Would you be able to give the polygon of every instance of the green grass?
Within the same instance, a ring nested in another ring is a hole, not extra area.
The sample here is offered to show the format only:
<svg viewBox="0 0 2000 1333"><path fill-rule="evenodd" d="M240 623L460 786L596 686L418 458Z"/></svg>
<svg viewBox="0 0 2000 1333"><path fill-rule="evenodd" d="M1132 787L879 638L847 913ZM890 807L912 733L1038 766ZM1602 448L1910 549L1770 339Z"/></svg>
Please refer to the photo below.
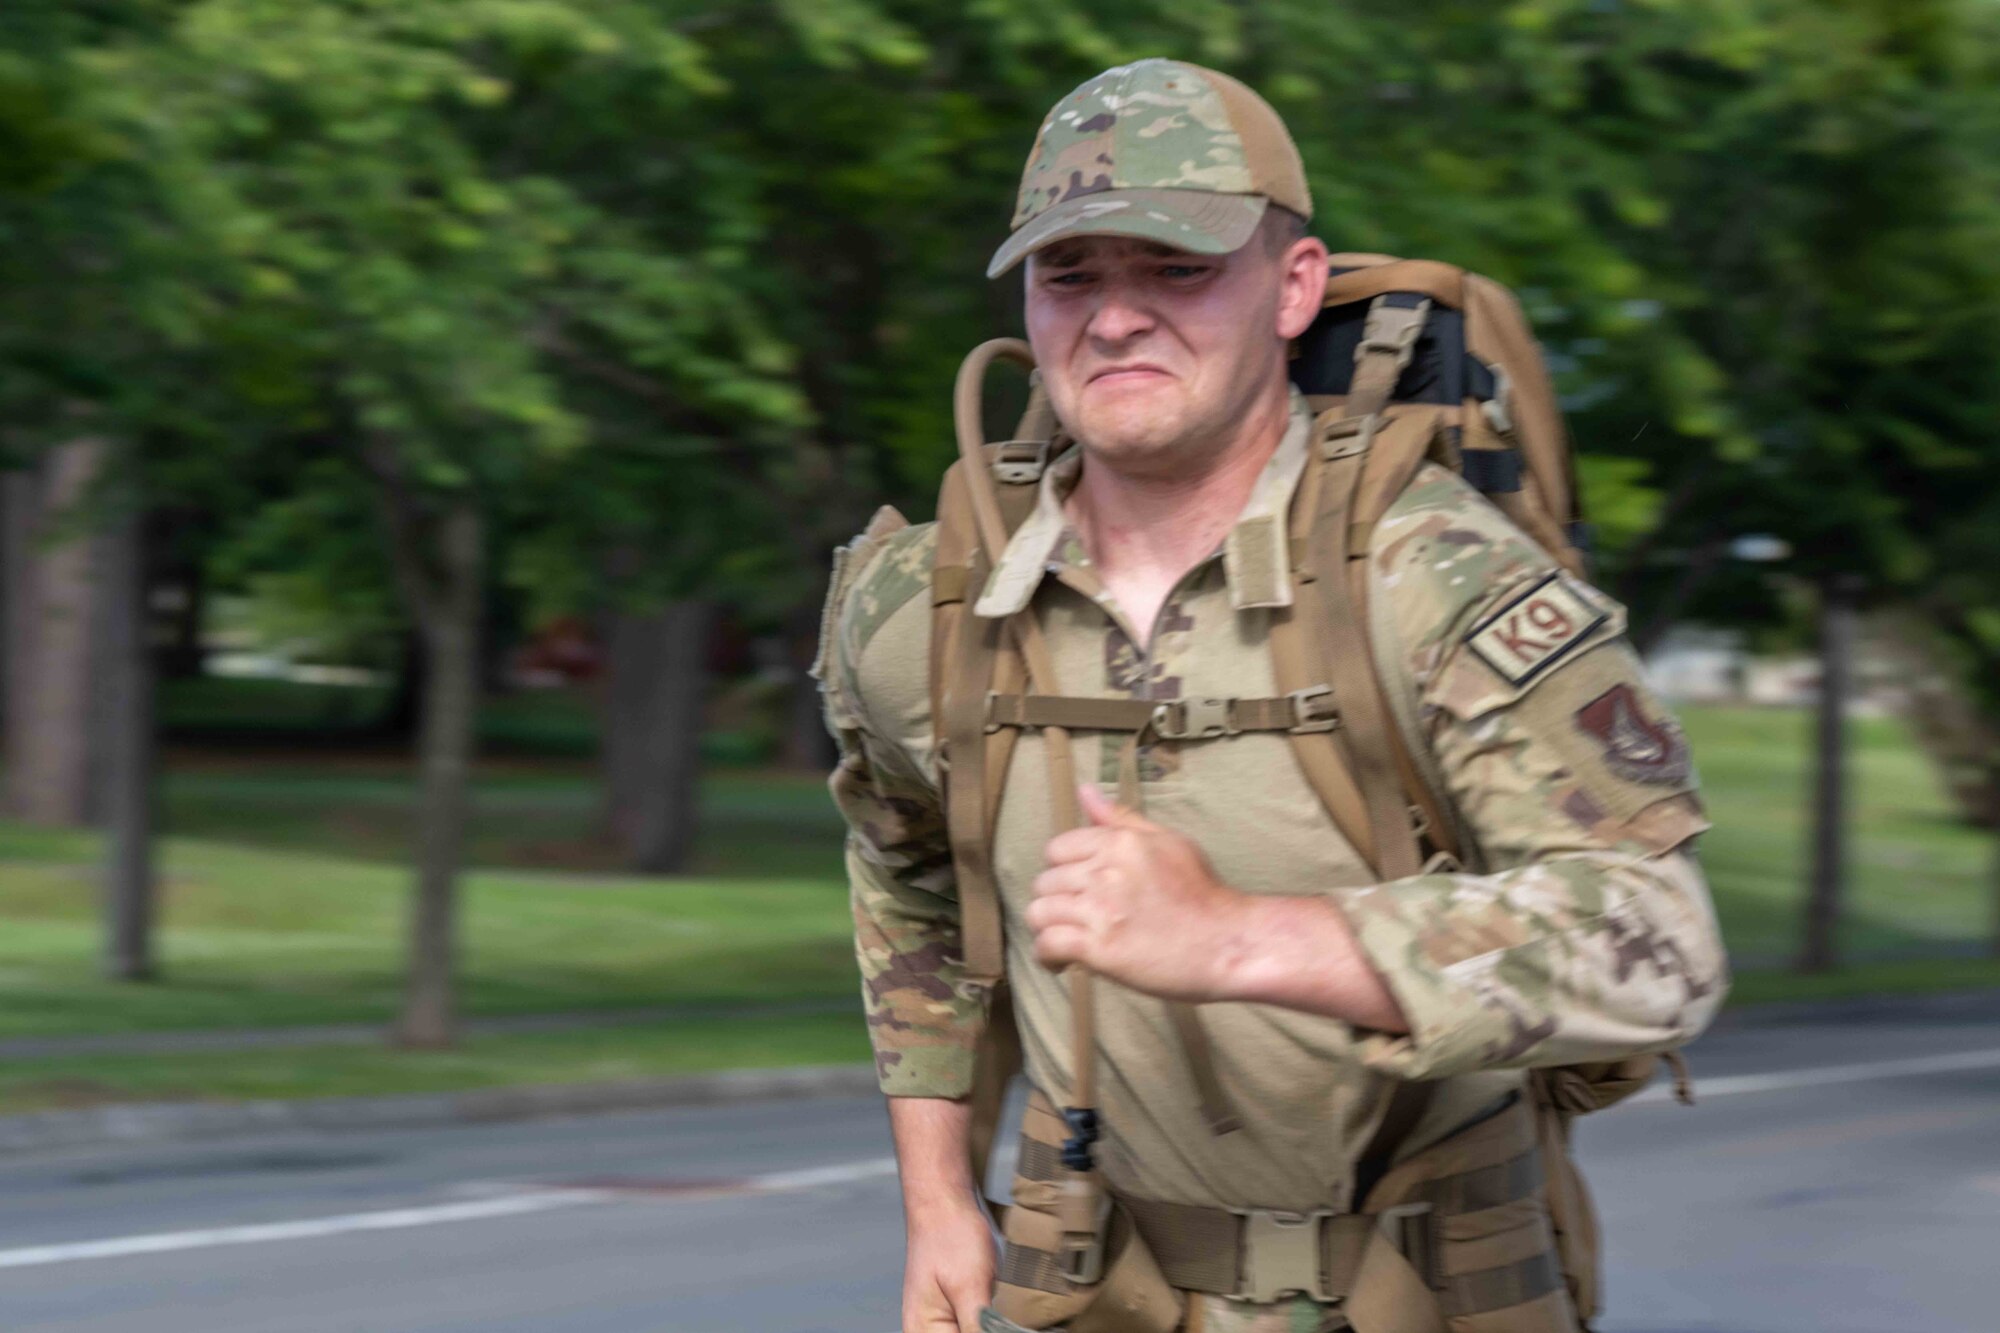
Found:
<svg viewBox="0 0 2000 1333"><path fill-rule="evenodd" d="M0 1066L0 1111L13 1113L137 1100L267 1099L455 1091L527 1084L614 1082L730 1069L867 1061L870 1047L862 1023L847 1015L711 1020L702 1024L592 1030L540 1035L473 1038L452 1051L417 1053L386 1048L334 1047L238 1053L186 1053L167 1058L134 1056L42 1059Z"/></svg>
<svg viewBox="0 0 2000 1333"><path fill-rule="evenodd" d="M1849 897L1840 938L1841 951L1853 957L1930 953L1990 937L1992 927L1994 837L1956 821L1928 761L1908 740L1900 724L1888 719L1858 719L1852 730ZM1684 712L1715 827L1701 842L1701 855L1732 952L1744 970L1785 963L1797 949L1808 827L1807 734L1811 719L1801 711L1695 708Z"/></svg>
<svg viewBox="0 0 2000 1333"><path fill-rule="evenodd" d="M88 849L78 837L15 830L0 834L0 1035L388 1020L398 1001L407 872L394 866L171 838L164 848L163 984L125 987L98 979L90 872L77 862ZM853 995L855 990L846 894L834 879L625 879L516 872L480 872L464 881L463 994L467 1013L496 1015L692 1003L751 1003Z"/></svg>
<svg viewBox="0 0 2000 1333"><path fill-rule="evenodd" d="M408 762L383 756L320 761L292 757L258 762L197 760L179 765L161 783L164 827L187 838L340 858L406 864L413 846L411 816L415 787ZM699 816L701 831L689 875L840 878L841 827L821 776L722 769L704 782ZM473 867L530 868L615 872L621 868L618 849L602 835L599 792L593 771L586 764L486 765L474 785L468 834L468 861Z"/></svg>
<svg viewBox="0 0 2000 1333"><path fill-rule="evenodd" d="M398 1004L411 784L404 761L385 756L232 758L179 752L163 786L164 983L133 988L97 978L93 834L0 826L0 1036L390 1020ZM854 998L849 918L839 868L840 826L818 777L722 770L703 784L700 851L689 876L650 879L579 872L614 860L596 832L596 795L587 764L487 764L475 784L462 965L464 1011L480 1015ZM1991 836L1956 825L1928 765L1891 721L1863 720L1855 725L1852 894L1841 946L1858 964L1826 976L1798 977L1781 970L1795 947L1805 844L1805 715L1783 711L1691 709L1686 712L1716 825L1701 850L1737 967L1736 1003L2000 984L2000 964L1967 956L1989 932ZM344 1048L144 1058L101 1056L21 1061L0 1072L0 1110L133 1097L320 1095L625 1078L737 1065L863 1058L866 1040L851 1015L720 1020L476 1039L445 1055Z"/></svg>

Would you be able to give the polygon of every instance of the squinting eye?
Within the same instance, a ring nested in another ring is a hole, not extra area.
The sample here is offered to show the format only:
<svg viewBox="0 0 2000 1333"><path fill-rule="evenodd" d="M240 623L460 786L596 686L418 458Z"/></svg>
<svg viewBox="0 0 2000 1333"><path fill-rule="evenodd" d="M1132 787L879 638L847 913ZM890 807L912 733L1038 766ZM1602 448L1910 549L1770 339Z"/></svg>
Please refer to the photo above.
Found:
<svg viewBox="0 0 2000 1333"><path fill-rule="evenodd" d="M1164 266L1161 271L1162 275L1171 278L1180 278L1198 276L1209 271L1209 266L1194 264Z"/></svg>

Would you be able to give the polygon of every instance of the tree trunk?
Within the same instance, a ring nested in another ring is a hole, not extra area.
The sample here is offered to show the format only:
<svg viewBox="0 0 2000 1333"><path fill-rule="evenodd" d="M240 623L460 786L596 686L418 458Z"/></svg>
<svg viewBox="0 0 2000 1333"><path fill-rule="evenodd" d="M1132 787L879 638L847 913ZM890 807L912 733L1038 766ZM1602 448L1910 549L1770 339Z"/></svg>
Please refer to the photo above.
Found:
<svg viewBox="0 0 2000 1333"><path fill-rule="evenodd" d="M1837 957L1836 937L1845 889L1846 748L1845 717L1851 689L1858 581L1846 576L1832 576L1823 581L1820 631L1821 677L1817 705L1809 885L1805 908L1803 943L1797 964L1801 971L1816 972L1832 969Z"/></svg>
<svg viewBox="0 0 2000 1333"><path fill-rule="evenodd" d="M60 530L99 472L103 450L100 441L80 440L55 448L38 467L6 480L5 524L8 534L9 591L6 632L8 658L4 776L0 807L11 816L42 825L76 826L88 823L91 814L92 704L90 687L94 592L93 541Z"/></svg>
<svg viewBox="0 0 2000 1333"><path fill-rule="evenodd" d="M1869 656L1885 662L1894 677L1899 710L1913 736L1932 761L1940 779L1962 818L1974 827L2000 830L2000 727L1974 696L1964 668L1952 660L1934 625L1909 611L1888 611L1869 616L1863 630Z"/></svg>
<svg viewBox="0 0 2000 1333"><path fill-rule="evenodd" d="M428 692L427 674L429 653L421 629L410 629L402 635L388 698L378 719L371 729L382 737L399 741L415 741L419 736L424 700ZM412 604L409 609L414 620L419 613Z"/></svg>
<svg viewBox="0 0 2000 1333"><path fill-rule="evenodd" d="M421 635L424 659L418 756L419 784L416 837L416 876L408 923L409 948L404 1005L393 1036L400 1046L428 1049L447 1047L455 1038L456 890L463 849L466 805L479 690L479 637L484 561L484 527L474 497L461 493L425 497L406 481L393 450L377 446L369 454L400 590Z"/></svg>
<svg viewBox="0 0 2000 1333"><path fill-rule="evenodd" d="M147 981L157 976L152 946L156 887L152 864L154 743L153 668L148 637L147 570L144 514L135 511L123 517L101 540L101 622L103 786L101 803L108 833L104 874L104 974L117 981Z"/></svg>
<svg viewBox="0 0 2000 1333"><path fill-rule="evenodd" d="M206 571L199 552L190 553L185 549L184 534L210 518L199 511L184 510L158 519L157 542L152 548L159 563L158 585L173 598L164 609L166 637L153 654L154 669L159 677L178 680L199 678L205 673L206 655L203 639L207 599Z"/></svg>
<svg viewBox="0 0 2000 1333"><path fill-rule="evenodd" d="M615 613L607 617L606 650L607 663L602 752L608 822L634 871L671 874L683 869L693 840L708 656L718 613L715 602L689 598L644 615Z"/></svg>
<svg viewBox="0 0 2000 1333"><path fill-rule="evenodd" d="M838 758L834 742L827 730L818 683L809 673L818 648L820 598L813 598L789 618L784 633L790 657L791 679L779 761L787 768L816 772L830 771Z"/></svg>

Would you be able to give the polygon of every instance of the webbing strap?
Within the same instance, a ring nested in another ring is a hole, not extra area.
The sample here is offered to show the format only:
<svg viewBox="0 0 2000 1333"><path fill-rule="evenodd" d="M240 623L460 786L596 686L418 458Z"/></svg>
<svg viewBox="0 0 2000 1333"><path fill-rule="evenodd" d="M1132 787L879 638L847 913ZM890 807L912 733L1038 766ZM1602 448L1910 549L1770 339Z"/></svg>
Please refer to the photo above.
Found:
<svg viewBox="0 0 2000 1333"><path fill-rule="evenodd" d="M1057 726L1072 729L1146 733L1167 740L1209 739L1250 731L1330 730L1339 722L1331 690L1320 686L1302 688L1282 696L1242 698L1194 698L1159 702L1127 698L993 693L986 701L987 728Z"/></svg>
<svg viewBox="0 0 2000 1333"><path fill-rule="evenodd" d="M1399 409L1376 435L1363 461L1350 511L1348 533L1352 595L1357 615L1364 617L1364 642L1371 638L1376 619L1369 616L1370 588L1367 560L1375 527L1408 486L1429 456L1444 420L1439 410L1411 410ZM1382 734L1403 788L1403 799L1413 803L1421 813L1423 830L1432 844L1462 864L1469 863L1443 795L1421 776L1406 733L1392 718ZM1371 650L1369 678L1376 685L1376 698L1383 698L1384 675L1400 668L1392 662L1381 676ZM1364 744L1357 733L1354 744Z"/></svg>
<svg viewBox="0 0 2000 1333"><path fill-rule="evenodd" d="M1366 1249L1352 1289L1342 1309L1354 1333L1448 1333L1441 1304L1412 1261L1383 1231L1378 1231Z"/></svg>
<svg viewBox="0 0 2000 1333"><path fill-rule="evenodd" d="M1415 876L1422 862L1402 783L1392 755L1386 707L1375 679L1366 630L1344 560L1320 569L1316 560L1311 579L1320 620L1314 636L1322 647L1324 668L1339 700L1350 743L1348 751L1368 816L1373 869L1381 882ZM1319 501L1310 550L1321 555L1345 551L1351 508L1366 453L1344 450L1336 458L1320 460Z"/></svg>
<svg viewBox="0 0 2000 1333"><path fill-rule="evenodd" d="M1346 406L1351 419L1367 421L1386 407L1404 370L1409 366L1432 304L1430 299L1405 293L1388 293L1375 298L1365 318L1363 335L1356 351L1356 365L1350 383Z"/></svg>
<svg viewBox="0 0 2000 1333"><path fill-rule="evenodd" d="M1241 1122L1215 1068L1213 1050L1195 1004L1169 999L1164 1003L1195 1082L1202 1117L1213 1135L1222 1136L1239 1130ZM1144 813L1144 791L1139 777L1138 746L1146 732L1134 732L1121 748L1119 756L1119 801L1129 809Z"/></svg>
<svg viewBox="0 0 2000 1333"><path fill-rule="evenodd" d="M1562 1287L1563 1277L1556 1253L1547 1249L1515 1263L1447 1278L1435 1297L1447 1315L1457 1317L1507 1309L1537 1299Z"/></svg>
<svg viewBox="0 0 2000 1333"><path fill-rule="evenodd" d="M1064 1203L1059 1262L1067 1280L1082 1288L1103 1280L1106 1248L1101 1181L1091 1164L1090 1144L1096 1117L1096 1016L1091 973L1081 966L1068 969L1072 1019L1073 1077L1067 1114L1075 1134L1065 1153ZM980 397L985 371L995 358L1015 359L1032 369L1034 359L1025 342L996 338L980 345L962 363L954 385L954 421L960 456L959 465L981 559L989 569L999 561L1012 529L1033 502L1034 490L1024 485L1006 487L1010 500L1001 499L983 442ZM1053 830L1065 831L1081 824L1073 752L1067 728L1053 724L1042 731ZM1031 682L1042 694L1061 694L1054 661L1038 618L1031 607L1005 619ZM996 916L999 896L990 876L990 830L986 846L979 850ZM979 736L985 736L984 710L989 685L978 694ZM956 678L962 689L972 680L969 674ZM968 701L952 706L954 717Z"/></svg>
<svg viewBox="0 0 2000 1333"><path fill-rule="evenodd" d="M1373 866L1375 853L1366 804L1339 736L1329 731L1295 731L1291 736L1293 752L1300 768L1338 828L1364 862ZM1317 601L1306 586L1313 576L1304 535L1295 537L1292 563L1297 589L1293 605L1272 610L1268 634L1275 682L1280 690L1295 691L1314 678L1317 670L1308 642L1309 629L1319 621ZM1317 509L1322 469L1315 457L1301 478L1294 499L1291 530L1303 535Z"/></svg>
<svg viewBox="0 0 2000 1333"><path fill-rule="evenodd" d="M1126 1197L1120 1199L1168 1281L1180 1289L1217 1295L1269 1300L1282 1293L1268 1289L1276 1283L1297 1283L1292 1288L1328 1302L1347 1296L1377 1224L1373 1217L1348 1214L1292 1214L1268 1210L1234 1210Z"/></svg>
<svg viewBox="0 0 2000 1333"><path fill-rule="evenodd" d="M939 565L932 569L932 604L938 606L964 602L969 584L970 569L962 565Z"/></svg>
<svg viewBox="0 0 2000 1333"><path fill-rule="evenodd" d="M989 987L1004 977L1004 962L999 897L990 856L984 697L992 685L1002 627L994 622L961 614L954 617L953 642L944 647L950 667L943 699L946 755L951 765L944 795L947 833L953 852L959 900L961 941L968 978Z"/></svg>
<svg viewBox="0 0 2000 1333"><path fill-rule="evenodd" d="M1211 1134L1218 1137L1235 1132L1241 1128L1242 1121L1224 1087L1215 1066L1212 1046L1195 1005L1185 1001L1174 1000L1166 1002L1167 1011L1189 1063L1196 1084L1200 1107Z"/></svg>

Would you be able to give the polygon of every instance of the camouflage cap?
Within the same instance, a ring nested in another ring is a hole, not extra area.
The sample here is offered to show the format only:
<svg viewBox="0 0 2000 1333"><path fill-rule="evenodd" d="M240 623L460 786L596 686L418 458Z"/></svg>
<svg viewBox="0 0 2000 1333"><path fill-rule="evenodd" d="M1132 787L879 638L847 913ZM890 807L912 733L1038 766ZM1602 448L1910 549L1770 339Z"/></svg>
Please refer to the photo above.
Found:
<svg viewBox="0 0 2000 1333"><path fill-rule="evenodd" d="M1271 201L1309 218L1312 204L1299 152L1277 113L1254 91L1227 75L1183 62L1154 58L1110 69L1088 80L1057 104L1041 127L1024 173L1009 239L995 252L986 276L997 277L1031 252L1058 238L1082 234L1118 235L1153 240L1198 253L1227 253L1247 243Z"/></svg>

